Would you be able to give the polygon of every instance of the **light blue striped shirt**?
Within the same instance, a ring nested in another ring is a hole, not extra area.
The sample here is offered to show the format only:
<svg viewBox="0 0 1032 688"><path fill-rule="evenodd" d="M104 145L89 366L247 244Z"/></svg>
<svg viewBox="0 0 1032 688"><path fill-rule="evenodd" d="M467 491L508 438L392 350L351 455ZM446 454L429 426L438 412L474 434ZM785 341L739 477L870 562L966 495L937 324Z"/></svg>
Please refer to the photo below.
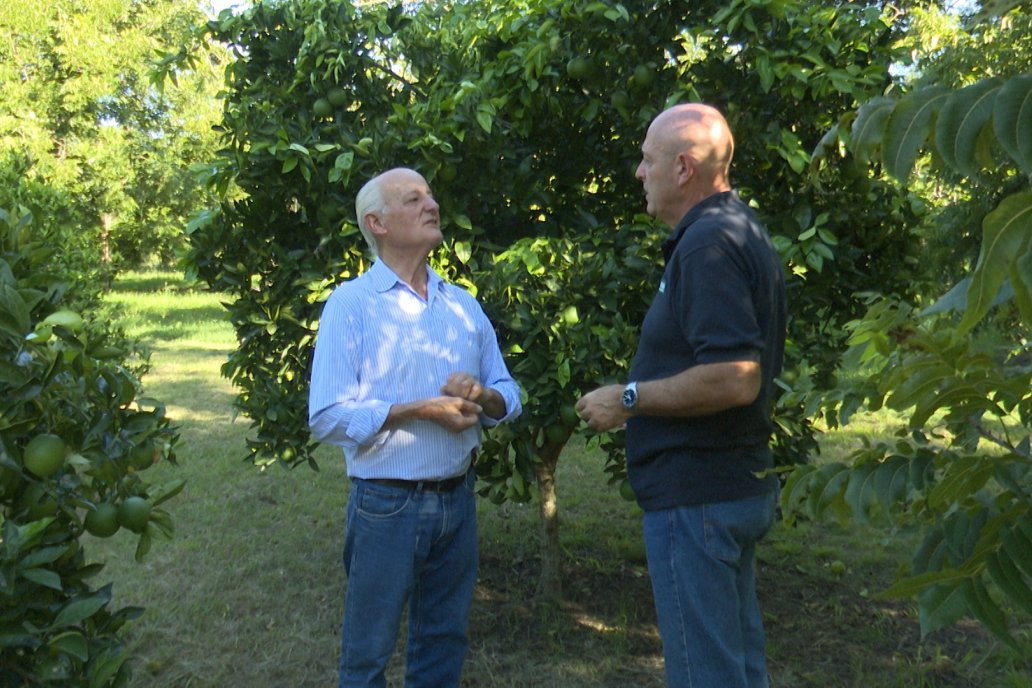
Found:
<svg viewBox="0 0 1032 688"><path fill-rule="evenodd" d="M379 259L366 273L335 288L323 309L314 356L309 401L309 421L315 440L342 446L349 476L359 478L389 478L415 480L441 480L463 474L469 466L471 451L480 445L481 430L478 425L456 434L429 420L410 420L386 430L382 428L392 405L441 396L441 388L453 372L466 372L498 392L505 401L506 415L500 420L481 414L481 424L488 427L521 414L520 390L505 365L493 327L477 301L467 291L446 282L428 266L428 298L426 302Z"/></svg>

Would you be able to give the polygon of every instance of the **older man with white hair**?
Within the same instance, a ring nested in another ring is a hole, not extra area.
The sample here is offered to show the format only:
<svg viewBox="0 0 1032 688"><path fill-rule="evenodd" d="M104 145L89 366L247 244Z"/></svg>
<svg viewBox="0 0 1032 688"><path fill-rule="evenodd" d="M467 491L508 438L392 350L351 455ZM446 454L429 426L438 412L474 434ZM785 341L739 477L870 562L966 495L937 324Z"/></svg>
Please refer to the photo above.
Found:
<svg viewBox="0 0 1032 688"><path fill-rule="evenodd" d="M473 457L480 443L481 428L514 418L521 412L520 390L506 368L493 328L477 301L466 291L442 279L427 263L428 255L443 241L439 208L425 179L414 170L396 167L368 181L355 199L358 224L376 259L368 271L336 288L324 307L315 348L309 402L310 424L315 439L342 447L351 483L343 559L348 580L342 626L339 687L385 686L385 668L394 649L405 604L409 605L405 684L407 688L457 688L467 647L467 627L478 563Z"/></svg>

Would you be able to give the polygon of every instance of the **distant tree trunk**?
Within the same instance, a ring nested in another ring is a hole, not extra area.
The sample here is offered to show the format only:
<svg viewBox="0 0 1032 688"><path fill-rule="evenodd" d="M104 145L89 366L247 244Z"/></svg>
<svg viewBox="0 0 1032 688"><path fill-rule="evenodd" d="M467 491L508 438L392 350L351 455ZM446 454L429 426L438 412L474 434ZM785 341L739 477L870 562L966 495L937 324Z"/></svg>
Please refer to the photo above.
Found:
<svg viewBox="0 0 1032 688"><path fill-rule="evenodd" d="M101 260L103 269L105 284L105 291L110 291L112 284L112 269L111 232L115 219L113 213L103 213L101 216L101 231L100 235L101 245Z"/></svg>
<svg viewBox="0 0 1032 688"><path fill-rule="evenodd" d="M562 598L562 558L559 537L559 522L555 475L558 459L565 442L556 444L546 440L538 455L540 460L536 468L536 475L540 496L541 563L538 590L539 597L545 601L556 602Z"/></svg>

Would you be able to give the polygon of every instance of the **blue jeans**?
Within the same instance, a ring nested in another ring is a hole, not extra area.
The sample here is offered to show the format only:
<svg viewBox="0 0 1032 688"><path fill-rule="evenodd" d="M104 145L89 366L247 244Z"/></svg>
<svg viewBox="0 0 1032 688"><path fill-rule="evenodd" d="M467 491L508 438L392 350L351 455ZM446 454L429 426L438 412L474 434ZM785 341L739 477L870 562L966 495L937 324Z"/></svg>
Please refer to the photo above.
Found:
<svg viewBox="0 0 1032 688"><path fill-rule="evenodd" d="M410 688L444 688L459 685L462 666L468 646L467 627L477 573L478 551L474 488L475 473L470 471L464 484L447 493L427 492L391 487L360 480L354 482L348 502L344 557L347 585L344 608L339 688L386 686L385 669L394 650L405 605L409 605L405 687Z"/></svg>
<svg viewBox="0 0 1032 688"><path fill-rule="evenodd" d="M664 654L667 685L671 688L767 688L764 630L755 587L756 544L773 525L777 496L775 492L755 498L646 512L643 520L646 551Z"/></svg>

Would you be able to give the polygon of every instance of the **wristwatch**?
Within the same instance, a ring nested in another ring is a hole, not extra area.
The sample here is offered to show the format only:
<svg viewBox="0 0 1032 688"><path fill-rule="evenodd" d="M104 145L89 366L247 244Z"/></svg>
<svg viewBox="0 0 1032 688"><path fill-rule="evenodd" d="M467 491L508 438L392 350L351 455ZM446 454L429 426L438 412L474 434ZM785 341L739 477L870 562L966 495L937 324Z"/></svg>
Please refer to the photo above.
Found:
<svg viewBox="0 0 1032 688"><path fill-rule="evenodd" d="M628 411L635 412L637 411L638 399L637 384L635 380L626 385L622 395L622 401L623 405Z"/></svg>

